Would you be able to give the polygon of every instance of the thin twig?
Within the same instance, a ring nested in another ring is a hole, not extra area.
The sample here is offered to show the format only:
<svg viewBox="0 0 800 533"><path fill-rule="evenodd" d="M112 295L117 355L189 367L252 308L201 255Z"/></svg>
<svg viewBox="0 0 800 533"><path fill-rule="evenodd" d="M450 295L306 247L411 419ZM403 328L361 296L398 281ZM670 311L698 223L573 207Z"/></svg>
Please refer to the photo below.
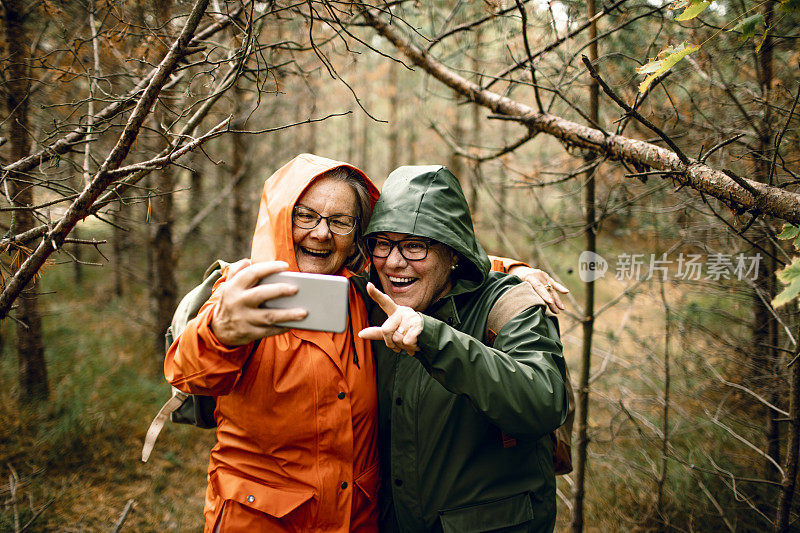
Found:
<svg viewBox="0 0 800 533"><path fill-rule="evenodd" d="M689 165L690 161L687 157L676 145L669 136L634 109L627 104L612 90L598 74L587 57L582 55L582 61L587 68L591 76L598 82L605 93L631 116L650 129L660 137L673 151L684 165Z"/></svg>
<svg viewBox="0 0 800 533"><path fill-rule="evenodd" d="M742 391L756 398L760 402L769 408L784 416L789 416L789 412L783 410L772 404L762 397L750 389L738 384L725 380L711 364L707 361L705 361L705 365L709 368L718 380L722 383L726 385Z"/></svg>
<svg viewBox="0 0 800 533"><path fill-rule="evenodd" d="M0 179L4 180L8 171L26 172L67 152L80 143L85 142L86 130L81 126L37 152L3 167L4 172ZM106 107L95 115L95 126L102 121L109 121L130 107L134 106L158 70L154 69L138 82L136 86L116 101ZM197 45L230 25L232 20L240 14L244 7L238 6L229 16L215 20L203 29L197 32L193 39L188 43L184 50L184 57L202 50ZM162 88L166 90L173 87L181 80L182 76L173 76Z"/></svg>
<svg viewBox="0 0 800 533"><path fill-rule="evenodd" d="M28 527L33 524L33 523L51 504L55 502L56 498L52 498L38 509L23 527L21 528L20 533L22 533L27 530Z"/></svg>
<svg viewBox="0 0 800 533"><path fill-rule="evenodd" d="M714 424L727 431L732 436L763 457L775 467L781 475L782 478L786 475L783 469L772 457L737 433L732 429L719 421L716 415L712 415L708 410L704 408L705 413Z"/></svg>
<svg viewBox="0 0 800 533"><path fill-rule="evenodd" d="M39 204L35 206L20 206L4 207L0 208L0 212L9 211L18 211L20 210L31 211L39 209L53 205L61 202L73 200L78 197L78 194L73 194L68 196L60 198L50 201Z"/></svg>
<svg viewBox="0 0 800 533"><path fill-rule="evenodd" d="M528 64L530 69L533 89L536 103L539 112L544 114L544 109L541 101L536 78L536 70L532 56L531 50L529 44L527 32L527 14L525 9L520 0L515 0L518 9L520 13L522 26L521 30L523 38L524 47L528 58Z"/></svg>
<svg viewBox="0 0 800 533"><path fill-rule="evenodd" d="M511 11L512 11L518 8L515 6L511 7L508 7L499 11L473 21L459 25L443 33L432 39L426 50L428 53L437 44L441 42L446 38L456 33L469 30L482 24L488 21L494 20L498 17L506 14ZM522 0L523 4L530 2L530 0Z"/></svg>
<svg viewBox="0 0 800 533"><path fill-rule="evenodd" d="M118 533L122 527L134 503L134 499L129 499L126 504L119 518L115 524L114 528L111 533Z"/></svg>
<svg viewBox="0 0 800 533"><path fill-rule="evenodd" d="M593 22L617 8L627 0L620 0L608 6L565 36L556 40L534 53L524 60L520 61L504 70L504 71L494 76L492 81L482 88L489 89L494 84L502 79L509 74L525 66L528 61L536 58L556 48L568 40L574 37L590 27Z"/></svg>
<svg viewBox="0 0 800 533"><path fill-rule="evenodd" d="M740 133L726 140L720 142L712 147L707 151L699 156L697 160L704 164L708 157L716 151L746 135L744 133Z"/></svg>
<svg viewBox="0 0 800 533"><path fill-rule="evenodd" d="M732 525L727 518L725 513L719 503L714 497L699 477L695 474L698 484L717 511L725 524L728 528L729 531L733 533L735 529Z"/></svg>
<svg viewBox="0 0 800 533"><path fill-rule="evenodd" d="M798 90L792 105L790 112L782 129L775 141L775 146L768 176L768 183L772 183L775 170L776 161L778 156L778 151L783 137L787 130L793 116L800 97L800 86L798 86Z"/></svg>
<svg viewBox="0 0 800 533"><path fill-rule="evenodd" d="M7 465L11 473L9 475L9 487L14 520L14 529L15 533L20 533L19 513L16 496L18 481L18 476L13 466L9 463Z"/></svg>

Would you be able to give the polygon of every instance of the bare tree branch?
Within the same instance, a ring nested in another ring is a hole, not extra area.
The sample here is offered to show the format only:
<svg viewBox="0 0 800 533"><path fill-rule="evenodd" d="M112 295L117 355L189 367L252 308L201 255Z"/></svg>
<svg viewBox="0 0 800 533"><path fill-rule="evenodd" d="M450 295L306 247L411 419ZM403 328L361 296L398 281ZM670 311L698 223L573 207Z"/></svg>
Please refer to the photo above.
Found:
<svg viewBox="0 0 800 533"><path fill-rule="evenodd" d="M11 172L26 173L40 165L68 152L77 145L86 141L87 129L82 127L69 133L62 138L32 154L24 158L2 167L3 172L2 181ZM94 117L94 125L110 120L136 104L142 93L151 81L157 70L153 69L132 89L116 101L99 111ZM225 18L214 21L196 35L182 50L183 55L197 52L203 48L197 47L201 42L226 28L237 15L244 9L240 6L235 12ZM170 88L180 79L176 77L164 85L163 89Z"/></svg>
<svg viewBox="0 0 800 533"><path fill-rule="evenodd" d="M446 67L403 36L393 27L380 18L373 9L363 8L362 14L369 25L388 40L413 62L435 78L471 101L487 107L496 113L514 117L535 131L541 131L559 139L566 145L590 150L607 157L656 169L677 172L669 177L677 182L718 199L733 209L758 211L796 224L800 223L800 195L750 180L746 181L759 195L754 195L721 171L694 161L685 166L676 153L647 142L616 135L605 135L599 131L547 113L539 113L530 107L493 92L485 90Z"/></svg>
<svg viewBox="0 0 800 533"><path fill-rule="evenodd" d="M85 217L92 204L113 181L112 171L120 165L128 153L145 119L149 114L154 103L164 85L182 57L205 11L209 0L197 0L194 5L181 33L159 65L131 114L116 144L96 173L90 185L85 188L69 208L64 216L41 242L33 253L24 262L0 293L0 318L7 316L13 302L27 284L33 278L50 255L61 245L68 234L81 219Z"/></svg>

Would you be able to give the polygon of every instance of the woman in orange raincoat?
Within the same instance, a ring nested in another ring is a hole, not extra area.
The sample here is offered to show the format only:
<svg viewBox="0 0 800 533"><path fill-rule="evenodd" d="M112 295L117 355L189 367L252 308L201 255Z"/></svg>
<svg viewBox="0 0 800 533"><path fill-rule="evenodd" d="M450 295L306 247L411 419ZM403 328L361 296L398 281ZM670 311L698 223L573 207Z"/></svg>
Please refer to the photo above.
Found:
<svg viewBox="0 0 800 533"><path fill-rule="evenodd" d="M360 247L362 233L379 192L362 171L348 164L303 153L281 168L265 183L251 256L252 262L235 263L215 286L213 295L168 351L164 372L169 382L185 392L216 396L217 443L211 451L205 506L206 532L219 531L377 531L376 499L379 476L377 449L377 401L374 363L369 343L356 335L367 323L365 304L350 285L348 329L341 334L271 327L272 323L303 318L304 310L259 309L256 303L292 293L291 287L283 284L256 285L263 276L283 269L349 276L361 269L367 258Z"/></svg>

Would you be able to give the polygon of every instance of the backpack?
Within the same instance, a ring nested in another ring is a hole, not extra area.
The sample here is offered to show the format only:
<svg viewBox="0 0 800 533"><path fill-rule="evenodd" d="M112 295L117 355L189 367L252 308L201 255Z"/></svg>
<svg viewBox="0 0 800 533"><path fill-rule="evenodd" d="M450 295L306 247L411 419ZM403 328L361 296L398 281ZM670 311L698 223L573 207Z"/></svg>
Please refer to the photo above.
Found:
<svg viewBox="0 0 800 533"><path fill-rule="evenodd" d="M216 427L214 416L216 401L214 397L188 394L172 386L172 396L161 408L151 424L146 435L142 452L142 461L147 462L160 432L164 425L168 416L172 422L177 423L194 425L201 428L207 429ZM189 321L196 316L202 306L210 297L215 283L220 279L223 270L228 267L229 263L218 259L205 270L202 282L184 296L173 315L172 322L165 334L166 351L183 331Z"/></svg>
<svg viewBox="0 0 800 533"><path fill-rule="evenodd" d="M531 306L539 304L544 305L547 315L553 317L545 303L534 291L528 283L523 282L501 295L490 310L486 325L485 342L486 346L493 346L495 340L498 333L509 320ZM569 403L567 418L562 425L550 434L553 450L554 469L557 475L569 474L573 469L571 454L572 430L575 408L575 398L568 368L565 361L566 377L565 381L566 391ZM505 448L516 444L515 440L503 434L503 444Z"/></svg>

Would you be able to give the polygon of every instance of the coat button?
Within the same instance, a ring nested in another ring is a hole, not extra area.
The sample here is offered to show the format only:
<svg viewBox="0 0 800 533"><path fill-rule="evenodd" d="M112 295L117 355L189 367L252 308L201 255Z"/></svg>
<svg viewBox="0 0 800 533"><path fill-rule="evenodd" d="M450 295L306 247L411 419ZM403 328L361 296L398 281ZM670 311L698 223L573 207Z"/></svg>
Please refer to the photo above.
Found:
<svg viewBox="0 0 800 533"><path fill-rule="evenodd" d="M344 399L346 395L345 396L345 392L339 392L337 396L340 400Z"/></svg>
<svg viewBox="0 0 800 533"><path fill-rule="evenodd" d="M248 503L253 503L255 499L256 498L252 495L248 495L246 499Z"/></svg>
<svg viewBox="0 0 800 533"><path fill-rule="evenodd" d="M395 401L396 405L400 406L401 404L402 406L403 402L402 398L397 397Z"/></svg>
<svg viewBox="0 0 800 533"><path fill-rule="evenodd" d="M398 479L400 478L394 480L394 484L399 487L403 485L403 483L402 479Z"/></svg>
<svg viewBox="0 0 800 533"><path fill-rule="evenodd" d="M341 489L346 489L348 485L348 483L346 482L342 482L340 486L341 486Z"/></svg>

